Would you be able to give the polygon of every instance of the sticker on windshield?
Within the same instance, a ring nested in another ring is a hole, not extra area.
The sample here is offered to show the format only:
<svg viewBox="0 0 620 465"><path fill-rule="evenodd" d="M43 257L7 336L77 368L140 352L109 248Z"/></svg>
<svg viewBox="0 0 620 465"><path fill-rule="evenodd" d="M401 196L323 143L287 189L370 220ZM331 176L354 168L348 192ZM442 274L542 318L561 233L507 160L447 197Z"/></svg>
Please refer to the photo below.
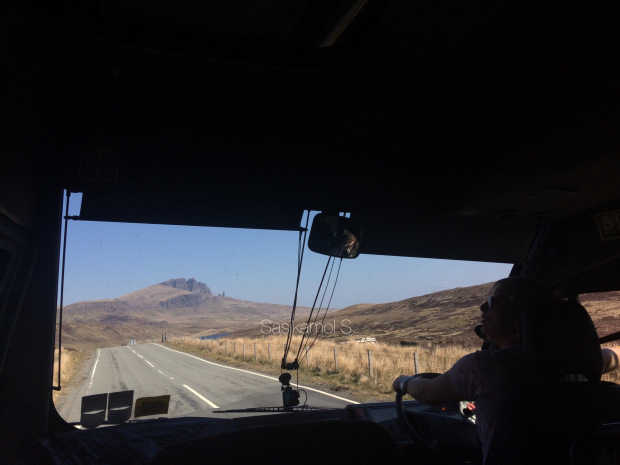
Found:
<svg viewBox="0 0 620 465"><path fill-rule="evenodd" d="M596 220L601 240L620 239L620 210L614 210L616 211L607 212L596 215Z"/></svg>

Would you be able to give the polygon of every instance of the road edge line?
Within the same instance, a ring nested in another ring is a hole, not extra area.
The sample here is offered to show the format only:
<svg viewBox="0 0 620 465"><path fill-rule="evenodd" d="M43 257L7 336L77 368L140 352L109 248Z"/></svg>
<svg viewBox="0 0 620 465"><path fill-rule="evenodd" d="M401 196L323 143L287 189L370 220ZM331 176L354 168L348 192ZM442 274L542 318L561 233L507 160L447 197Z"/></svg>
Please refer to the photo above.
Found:
<svg viewBox="0 0 620 465"><path fill-rule="evenodd" d="M242 372L269 379L274 380L279 382L278 378L234 367L232 367L208 361L204 359L197 356L173 349L167 347L157 343L150 343L150 344L175 352L188 356L209 364L220 367ZM297 385L301 389L305 389L319 393L334 398L348 402L354 404L359 404L359 402L339 396L307 386Z"/></svg>

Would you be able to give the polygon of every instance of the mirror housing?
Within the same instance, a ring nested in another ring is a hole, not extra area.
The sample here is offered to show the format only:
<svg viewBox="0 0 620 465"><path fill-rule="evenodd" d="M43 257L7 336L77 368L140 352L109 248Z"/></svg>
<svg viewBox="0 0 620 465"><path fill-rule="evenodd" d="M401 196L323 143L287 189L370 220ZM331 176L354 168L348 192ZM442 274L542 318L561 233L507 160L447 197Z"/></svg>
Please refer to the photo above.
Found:
<svg viewBox="0 0 620 465"><path fill-rule="evenodd" d="M314 217L310 232L310 236L308 242L309 249L314 252L325 255L342 258L356 258L359 254L363 232L361 223L348 217L319 213Z"/></svg>

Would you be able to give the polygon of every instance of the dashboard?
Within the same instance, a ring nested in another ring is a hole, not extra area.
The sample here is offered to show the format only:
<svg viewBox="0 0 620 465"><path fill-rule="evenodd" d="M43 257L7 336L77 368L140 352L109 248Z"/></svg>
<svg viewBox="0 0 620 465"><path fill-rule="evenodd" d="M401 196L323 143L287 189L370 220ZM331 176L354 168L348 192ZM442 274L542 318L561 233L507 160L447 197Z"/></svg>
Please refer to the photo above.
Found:
<svg viewBox="0 0 620 465"><path fill-rule="evenodd" d="M395 401L349 405L343 408L323 409L297 409L285 412L239 412L207 417L185 417L130 421L123 424L84 430L76 430L60 433L40 440L38 446L46 463L70 463L77 464L106 463L111 464L126 463L127 457L132 457L134 463L148 463L158 451L169 445L189 440L202 438L230 432L271 426L317 422L350 421L366 421L375 423L385 429L401 451L417 453L416 444L401 423L397 414ZM436 406L428 406L415 401L404 401L404 405L411 422L436 445L449 449L451 444L460 444L457 448L458 455L467 454L472 442L477 438L474 423L464 415L460 402Z"/></svg>

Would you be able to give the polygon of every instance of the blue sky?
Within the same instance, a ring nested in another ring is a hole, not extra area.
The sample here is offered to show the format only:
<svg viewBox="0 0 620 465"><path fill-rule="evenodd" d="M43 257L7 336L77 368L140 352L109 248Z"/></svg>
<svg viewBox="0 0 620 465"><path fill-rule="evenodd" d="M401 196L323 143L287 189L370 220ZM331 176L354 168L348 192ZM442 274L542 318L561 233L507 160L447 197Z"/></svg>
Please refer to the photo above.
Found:
<svg viewBox="0 0 620 465"><path fill-rule="evenodd" d="M69 221L68 230L65 274L64 305L86 300L111 299L174 278L193 278L207 284L213 293L244 300L291 305L294 297L297 267L298 232L196 227ZM343 260L339 278L330 308L342 308L359 303L386 303L447 289L491 282L508 275L512 265L456 261L361 255L355 259ZM328 258L306 249L302 268L298 305L311 307ZM71 194L69 215L79 215L80 194Z"/></svg>

